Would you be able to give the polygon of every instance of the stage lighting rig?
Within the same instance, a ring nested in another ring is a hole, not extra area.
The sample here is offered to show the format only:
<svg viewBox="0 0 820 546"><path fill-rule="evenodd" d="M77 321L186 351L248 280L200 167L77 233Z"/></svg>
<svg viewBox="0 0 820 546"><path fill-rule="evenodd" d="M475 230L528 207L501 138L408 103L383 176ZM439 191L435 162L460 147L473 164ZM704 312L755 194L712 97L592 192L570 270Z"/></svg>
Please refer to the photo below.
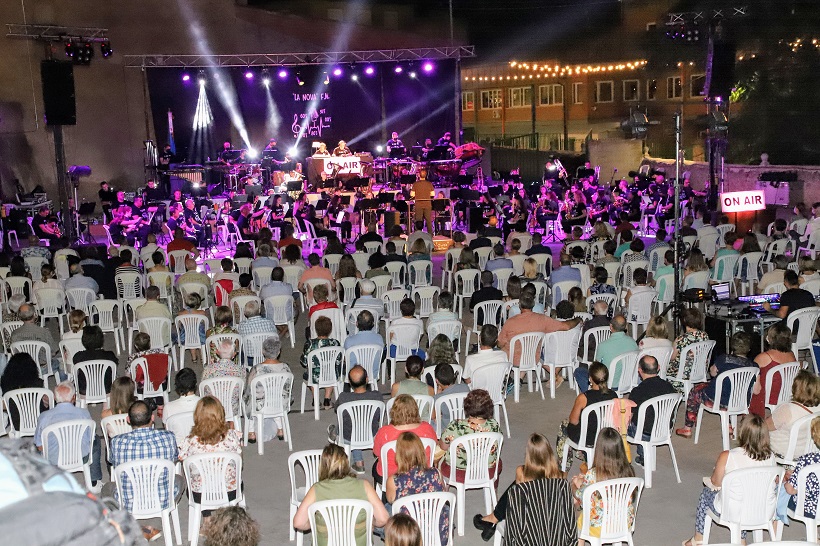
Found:
<svg viewBox="0 0 820 546"><path fill-rule="evenodd" d="M270 73L268 69L264 68L261 72L261 80L264 86L267 87L269 86L271 82Z"/></svg>
<svg viewBox="0 0 820 546"><path fill-rule="evenodd" d="M636 110L631 109L630 114L628 119L620 123L620 127L626 134L629 137L637 139L645 139L649 125L657 125L659 121L650 121L646 113Z"/></svg>
<svg viewBox="0 0 820 546"><path fill-rule="evenodd" d="M113 54L113 50L110 44L110 41L105 41L100 43L100 48L103 58L107 58L111 56Z"/></svg>

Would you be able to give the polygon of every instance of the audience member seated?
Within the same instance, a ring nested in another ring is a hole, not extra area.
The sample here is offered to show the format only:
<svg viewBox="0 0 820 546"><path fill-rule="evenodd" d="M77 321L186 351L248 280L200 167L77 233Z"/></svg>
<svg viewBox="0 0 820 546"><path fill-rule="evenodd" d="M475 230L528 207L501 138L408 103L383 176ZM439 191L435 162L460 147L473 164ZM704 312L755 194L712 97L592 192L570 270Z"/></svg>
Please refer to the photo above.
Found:
<svg viewBox="0 0 820 546"><path fill-rule="evenodd" d="M267 244L260 244L257 249L257 255L251 266L253 270L262 267L276 267L279 265L279 261L276 257L271 257L271 247Z"/></svg>
<svg viewBox="0 0 820 546"><path fill-rule="evenodd" d="M509 258L505 258L504 246L500 243L497 243L493 248L493 259L488 260L485 266L485 271L494 271L498 269L513 269L513 263Z"/></svg>
<svg viewBox="0 0 820 546"><path fill-rule="evenodd" d="M577 539L577 527L574 521L574 512L572 491L560 468L554 450L545 436L533 432L528 439L525 453L524 464L516 467L515 480L499 498L491 513L483 516L479 514L474 516L473 523L476 529L480 530L482 539L487 542L493 538L496 526L500 521L504 521L523 506L511 505L511 497L517 489L523 492L531 491L529 487L518 487L522 484L533 483L531 485L542 484L547 497L538 497L527 512L527 518L533 518L544 508L550 508L549 513L544 513L539 526L545 525L548 532L548 537L531 537L531 540L546 539L548 544L564 546L575 546ZM505 537L516 537L516 532L527 533L536 532L527 530L528 525L523 526L510 521L505 529ZM525 540L520 543L528 543L525 537L518 537Z"/></svg>
<svg viewBox="0 0 820 546"><path fill-rule="evenodd" d="M113 375L108 371L104 377L104 384L106 392L110 393L112 383L115 377L118 358L114 352L103 349L104 341L104 335L99 326L93 325L83 327L82 342L85 349L74 354L73 361L75 366L83 362L94 360L106 360L112 362L115 370ZM85 395L87 378L83 375L75 372L77 387L77 392L81 395Z"/></svg>
<svg viewBox="0 0 820 546"><path fill-rule="evenodd" d="M368 258L368 269L365 273L365 278L370 279L374 277L391 275L385 268L387 261L385 255L380 252L376 252ZM393 244L394 254L395 252L395 245Z"/></svg>
<svg viewBox="0 0 820 546"><path fill-rule="evenodd" d="M445 334L437 334L430 342L430 346L427 355L427 359L425 363L425 367L435 366L440 364L459 365L454 349L453 341ZM433 385L428 379L428 384Z"/></svg>
<svg viewBox="0 0 820 546"><path fill-rule="evenodd" d="M493 286L494 276L492 272L486 270L481 272L480 279L481 287L472 294L469 304L470 311L474 311L475 306L486 301L499 300L503 299L503 292ZM483 324L483 317L479 317L479 324Z"/></svg>
<svg viewBox="0 0 820 546"><path fill-rule="evenodd" d="M542 240L543 238L541 233L537 232L532 234L532 246L524 253L528 256L532 256L538 254L547 254L552 255L552 250L547 246L542 244Z"/></svg>
<svg viewBox="0 0 820 546"><path fill-rule="evenodd" d="M209 336L223 334L237 334L236 329L232 326L233 320L232 312L228 306L217 306L214 312L214 326L210 328L206 331L206 341ZM211 343L207 348L209 362L215 361L218 357L215 344ZM236 349L239 350L238 344Z"/></svg>
<svg viewBox="0 0 820 546"><path fill-rule="evenodd" d="M463 404L464 418L451 421L443 431L439 440L439 447L445 452L440 465L441 472L445 477L449 478L451 474L451 466L455 465L457 481L464 481L467 464L467 453L465 449L459 448L456 453L456 461L451 461L449 448L455 439L469 434L483 432L500 432L500 425L494 418L494 406L492 398L486 390L478 389L470 392L465 398ZM496 451L492 451L488 459L489 477L496 482L502 470L502 461L498 461L498 473L495 472L495 465L499 455Z"/></svg>
<svg viewBox="0 0 820 546"><path fill-rule="evenodd" d="M278 336L272 336L264 340L262 347L262 354L264 358L262 362L254 364L247 377L246 394L246 407L248 414L248 426L252 427L250 419L250 412L253 407L260 411L264 406L265 398L265 393L263 385L258 385L253 393L250 389L253 379L262 374L277 373L292 373L289 365L279 360L281 349L281 342ZM276 417L272 419L265 419L264 424L262 442L271 441L275 436L279 441L284 441L284 423L282 417ZM248 443L256 442L256 432L249 432ZM289 396L283 400L285 407L289 407L291 402Z"/></svg>
<svg viewBox="0 0 820 546"><path fill-rule="evenodd" d="M669 337L669 330L668 323L664 316L660 315L651 318L647 326L645 335L638 344L640 349L661 348L672 348L672 343Z"/></svg>
<svg viewBox="0 0 820 546"><path fill-rule="evenodd" d="M627 429L628 434L634 436L637 430L638 416L641 405L658 397L676 392L673 386L667 381L659 377L660 370L658 360L650 355L645 355L638 361L638 375L641 381L629 394L629 399L636 404L631 413L631 419ZM642 434L643 440L649 440L654 423L654 410L646 413ZM638 454L636 458L637 463L643 465L643 457L642 446L637 447Z"/></svg>
<svg viewBox="0 0 820 546"><path fill-rule="evenodd" d="M320 361L314 357L311 362L308 362L308 356L311 351L326 347L336 347L340 346L339 340L329 337L332 332L332 321L327 317L319 317L316 321L315 326L316 338L307 339L304 345L303 352L300 363L305 370L302 378L307 381L310 373L311 380L314 384L319 381L321 368ZM331 397L333 393L333 387L326 387L324 397L323 408L328 409L331 404ZM336 360L336 374L337 376L341 373L342 361L341 357Z"/></svg>
<svg viewBox="0 0 820 546"><path fill-rule="evenodd" d="M409 394L402 394L396 397L390 410L390 423L381 427L375 435L373 451L375 458L372 475L375 483L383 484L383 478L380 458L382 447L389 442L397 440L402 433L410 432L421 438L425 438L438 441L434 428L427 421L423 421L419 413L419 409L415 400ZM387 458L387 476L393 476L397 471L396 462L397 452L389 451Z"/></svg>
<svg viewBox="0 0 820 546"><path fill-rule="evenodd" d="M588 372L588 379L589 389L579 394L576 398L568 418L560 424L556 448L560 458L563 453L563 447L567 439L571 439L576 445L584 441L586 446L592 446L595 441L595 437L598 426L597 419L594 413L590 415L587 431L587 439L580 439L581 425L580 421L582 410L591 404L617 399L617 394L608 387L609 372L606 366L598 362L593 362L590 366ZM568 457L572 456L573 449L569 448ZM560 464L563 469L565 463L561 459ZM583 451L578 453L583 457Z"/></svg>
<svg viewBox="0 0 820 546"><path fill-rule="evenodd" d="M379 317L383 314L384 306L384 302L380 299L373 296L376 290L376 284L371 279L363 279L358 284L361 295L352 301L350 308L357 311L366 310L370 311L374 316Z"/></svg>
<svg viewBox="0 0 820 546"><path fill-rule="evenodd" d="M580 287L575 286L570 289L567 294L566 299L573 307L574 313L584 313L589 312L586 303L586 299Z"/></svg>
<svg viewBox="0 0 820 546"><path fill-rule="evenodd" d="M197 393L198 389L197 377L195 372L192 368L185 367L178 371L175 376L174 381L175 391L178 396L178 398L167 403L164 408L162 417L165 422L172 417L181 413L193 412L200 398ZM182 438L177 438L178 442L182 442Z"/></svg>
<svg viewBox="0 0 820 546"><path fill-rule="evenodd" d="M430 325L440 322L447 321L460 320L459 315L453 311L454 299L453 294L446 290L439 293L437 310L430 314L430 315L427 319L427 328L429 329Z"/></svg>
<svg viewBox="0 0 820 546"><path fill-rule="evenodd" d="M633 271L633 279L634 285L628 289L624 299L626 307L628 304L633 295L646 293L655 291L652 287L647 285L647 271L642 268L638 268Z"/></svg>
<svg viewBox="0 0 820 546"><path fill-rule="evenodd" d="M611 362L621 355L627 352L634 351L638 349L637 343L626 333L627 323L623 315L617 314L610 323L611 336L606 340L600 343L596 348L594 360L601 363L609 369ZM574 371L574 377L578 385L578 389L581 393L585 392L589 388L588 371L582 364ZM613 385L617 385L622 370L619 369L618 377L613 377Z"/></svg>
<svg viewBox="0 0 820 546"><path fill-rule="evenodd" d="M202 375L202 380L224 377L235 377L241 379L244 383L246 376L245 369L243 365L237 361L237 355L235 346L230 340L224 339L219 344L217 348L218 359L205 366ZM239 415L239 392L235 389L232 395L232 405L233 415Z"/></svg>
<svg viewBox="0 0 820 546"><path fill-rule="evenodd" d="M213 511L209 519L208 526L201 529L205 540L205 546L258 546L261 539L258 523L251 518L246 509L240 506L227 506Z"/></svg>
<svg viewBox="0 0 820 546"><path fill-rule="evenodd" d="M54 465L58 465L60 444L56 436L52 434L48 438L43 438L43 431L49 426L65 421L81 419L92 420L91 416L87 409L76 407L76 393L72 382L67 381L57 384L54 390L54 396L55 406L39 415L34 436L34 443L40 453L44 451L44 444L48 443L48 461ZM93 429L83 437L81 446L84 462L91 456L90 475L92 488L90 492L98 494L102 488L101 451L100 437L93 434Z"/></svg>
<svg viewBox="0 0 820 546"><path fill-rule="evenodd" d="M293 520L293 525L297 530L310 531L311 527L308 512L310 506L319 501L352 499L367 501L373 506L373 527L384 527L390 516L370 483L359 479L350 471L351 467L345 451L341 446L330 444L323 449L319 467L318 481L310 487L295 514ZM363 546L370 541L366 535L365 514L362 510L357 518L355 529L355 542L357 546ZM316 528L317 538L320 543L326 543L328 535L326 524L317 522Z"/></svg>
<svg viewBox="0 0 820 546"><path fill-rule="evenodd" d="M519 303L521 313L508 319L504 324L498 338L498 346L509 356L511 348L510 343L514 336L532 332L547 333L569 330L580 323L579 319L564 321L557 320L542 314L534 313L535 297L524 288ZM517 366L521 351L517 351L515 361L513 365Z"/></svg>
<svg viewBox="0 0 820 546"><path fill-rule="evenodd" d="M73 339L81 339L83 329L87 324L87 317L85 312L80 309L74 309L68 313L68 322L69 330L62 335L62 341Z"/></svg>
<svg viewBox="0 0 820 546"><path fill-rule="evenodd" d="M820 451L810 451L798 457L793 470L787 470L784 479L784 487L778 490L777 518L784 524L789 524L788 510L797 510L798 478L800 471L811 465L820 464ZM808 518L815 518L817 511L817 500L820 495L820 488L816 476L810 475L806 482L806 501L804 505L804 512L801 516ZM812 440L816 448L820 449L820 418L813 418L811 424L810 431Z"/></svg>
<svg viewBox="0 0 820 546"><path fill-rule="evenodd" d="M614 256L617 246L614 240L608 240L603 245L604 255L599 257L599 259L594 263L595 267L602 267L606 263L612 263L617 262L620 260Z"/></svg>
<svg viewBox="0 0 820 546"><path fill-rule="evenodd" d="M451 420L450 412L446 405L441 407L441 415L436 415L435 409L435 405L438 400L445 396L456 394L465 394L470 392L470 388L468 384L464 383L457 383L457 377L455 371L451 365L443 363L436 365L434 372L437 391L434 398L433 410L431 414L431 419L441 421L441 428L444 429L448 426Z"/></svg>
<svg viewBox="0 0 820 546"><path fill-rule="evenodd" d="M772 310L770 302L763 302L763 308L775 316L783 319L787 319L791 313L806 308L814 308L816 304L813 293L799 287L798 276L796 272L789 270L784 273L783 281L787 290L780 295L780 307Z"/></svg>
<svg viewBox="0 0 820 546"><path fill-rule="evenodd" d="M784 274L788 268L789 260L785 255L778 255L774 257L774 269L768 271L761 276L757 284L761 291L761 293L768 293L767 289L770 285L778 283L784 283Z"/></svg>
<svg viewBox="0 0 820 546"><path fill-rule="evenodd" d="M680 366L680 356L683 349L695 343L709 340L708 335L700 329L703 322L702 315L698 309L694 308L687 308L681 314L681 321L684 331L673 341L674 349L667 368L667 377L678 392L683 393L683 384L674 379L678 374ZM690 352L687 359L683 364L683 378L689 378L694 361L694 355Z"/></svg>
<svg viewBox="0 0 820 546"><path fill-rule="evenodd" d="M99 284L92 278L84 275L84 268L81 264L77 263L71 265L69 268L70 278L65 283L65 289L68 290L74 288L87 288L93 290L95 294L99 293Z"/></svg>
<svg viewBox="0 0 820 546"><path fill-rule="evenodd" d="M45 360L42 357L38 363L39 367L46 367L50 366L52 371L59 376L61 381L65 381L68 377L61 369L61 359L59 355L59 346L48 329L40 326L35 323L37 316L34 306L26 303L20 306L18 313L18 319L24 323L11 333L10 340L12 343L20 341L37 341L46 343L50 349L50 353ZM75 363L79 361L75 357Z"/></svg>
<svg viewBox="0 0 820 546"><path fill-rule="evenodd" d="M368 379L368 374L363 367L357 365L352 367L348 373L348 381L351 389L340 393L334 404L334 410L338 414L340 408L344 403L359 401L382 401L382 395L377 391L371 391ZM351 450L352 468L361 475L365 472L362 451L356 449ZM352 430L352 423L349 413L344 413L343 418L344 435L342 441L349 443ZM373 417L372 432L375 437L379 429L382 419L381 411L376 411ZM333 424L328 426L328 441L337 442L339 433L337 425Z"/></svg>
<svg viewBox="0 0 820 546"><path fill-rule="evenodd" d="M757 355L753 361L760 367L760 373L754 386L749 411L765 419L765 386L768 375L774 367L778 365L797 361L797 357L792 351L792 331L781 322L773 325L767 330L766 339L769 349ZM782 378L779 374L772 378L772 389L769 403L777 403L777 399L782 383Z"/></svg>
<svg viewBox="0 0 820 546"><path fill-rule="evenodd" d="M492 364L508 362L508 356L504 351L496 349L496 345L498 337L498 328L490 324L485 324L481 329L479 337L479 346L477 352L466 356L462 380L465 384L470 384L475 371L484 366Z"/></svg>
<svg viewBox="0 0 820 546"><path fill-rule="evenodd" d="M138 332L134 337L134 346L135 352L128 359L128 370L136 358L145 358L147 362L148 372L151 379L151 384L153 389L158 389L162 386L167 385L169 369L169 360L170 356L167 350L158 348L154 349L151 348L151 340L149 334L142 332ZM142 368L137 368L135 376L137 392L142 393L144 388L144 380ZM156 397L154 400L159 407L165 403L162 397Z"/></svg>
<svg viewBox="0 0 820 546"><path fill-rule="evenodd" d="M424 362L420 356L416 355L410 355L405 362L405 372L406 378L402 381L393 383L390 396L394 398L402 394L417 395L426 395L433 396L434 392L433 387L422 381L421 377L424 367Z"/></svg>
<svg viewBox="0 0 820 546"><path fill-rule="evenodd" d="M127 414L131 404L137 400L136 395L136 386L133 380L128 376L121 376L113 381L109 398L109 402L108 407L103 409L101 413L101 419L114 415L120 415ZM116 431L109 424L107 432L111 438L114 436Z"/></svg>
<svg viewBox="0 0 820 546"><path fill-rule="evenodd" d="M792 397L790 401L784 401L773 410L771 416L766 419L766 424L769 431L772 449L774 453L780 457L784 457L787 453L792 425L801 418L820 411L820 378L807 370L800 370L794 380L792 387ZM798 434L794 455L795 459L802 456L807 442L806 429L801 429Z"/></svg>
<svg viewBox="0 0 820 546"><path fill-rule="evenodd" d="M738 446L727 451L723 451L718 457L707 487L706 484L701 493L696 512L694 537L684 542L682 546L696 546L702 543L707 511L710 510L718 515L722 502L721 495L730 495L730 499L735 499L740 502L740 491L726 491L721 488L723 480L727 472L745 468L775 465L775 458L770 446L769 433L762 418L756 415L750 415L742 420L737 431ZM746 531L741 531L741 538L744 542L746 538Z"/></svg>
<svg viewBox="0 0 820 546"><path fill-rule="evenodd" d="M246 319L238 324L236 332L243 336L259 333L269 333L273 335L278 335L278 329L273 321L261 315L261 306L259 301L255 300L251 300L246 303L244 307L244 314ZM249 358L249 366L252 359Z"/></svg>
<svg viewBox="0 0 820 546"><path fill-rule="evenodd" d="M304 293L310 299L311 297L315 298L307 289L305 282L309 280L321 279L329 281L332 291L336 291L336 285L335 280L329 269L321 265L321 260L318 254L312 252L308 257L308 261L310 268L305 270L301 276L298 285L298 289Z"/></svg>
<svg viewBox="0 0 820 546"><path fill-rule="evenodd" d="M678 436L690 438L692 434L692 427L696 425L698 413L701 403L712 407L715 401L717 382L717 376L724 372L745 367L755 366L753 362L747 358L751 347L751 335L745 332L736 332L731 339L731 354L722 354L715 358L709 370L710 381L695 385L689 393L686 403L685 426L675 431ZM721 402L720 407L727 407L731 394L731 383L727 380L723 380Z"/></svg>
<svg viewBox="0 0 820 546"><path fill-rule="evenodd" d="M349 336L345 339L344 346L345 350L355 347L365 345L375 345L384 346L384 340L375 328L375 317L370 311L364 310L359 312L356 321L357 333ZM358 364L365 366L366 369L370 369L374 377L378 377L380 366L384 356L384 352L377 356L377 361L372 363L361 363L357 361L355 354L351 355L349 364L353 365Z"/></svg>
<svg viewBox="0 0 820 546"><path fill-rule="evenodd" d="M572 260L568 254L562 253L560 259L560 266L555 268L554 269L548 281L549 286L555 286L557 283L569 281L576 282L579 286L581 283L581 274L579 270L571 266Z"/></svg>
<svg viewBox="0 0 820 546"><path fill-rule="evenodd" d="M405 256L397 253L396 244L392 241L388 241L385 245L386 254L384 257L385 263L396 262L407 263L407 260Z"/></svg>
<svg viewBox="0 0 820 546"><path fill-rule="evenodd" d="M609 274L605 268L601 266L595 267L593 275L594 281L587 290L587 296L603 294L615 294L616 290L614 286L607 283Z"/></svg>

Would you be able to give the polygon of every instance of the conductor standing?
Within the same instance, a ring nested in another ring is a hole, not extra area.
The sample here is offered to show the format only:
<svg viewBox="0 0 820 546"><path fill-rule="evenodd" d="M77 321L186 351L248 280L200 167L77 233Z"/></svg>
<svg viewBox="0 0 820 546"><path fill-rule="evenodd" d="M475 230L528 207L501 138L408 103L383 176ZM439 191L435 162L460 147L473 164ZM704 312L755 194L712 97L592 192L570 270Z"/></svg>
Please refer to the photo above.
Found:
<svg viewBox="0 0 820 546"><path fill-rule="evenodd" d="M428 233L433 236L432 209L432 197L434 193L434 188L431 182L425 179L419 179L414 183L413 188L415 196L415 213L414 217L416 230L421 230L424 223L426 223Z"/></svg>

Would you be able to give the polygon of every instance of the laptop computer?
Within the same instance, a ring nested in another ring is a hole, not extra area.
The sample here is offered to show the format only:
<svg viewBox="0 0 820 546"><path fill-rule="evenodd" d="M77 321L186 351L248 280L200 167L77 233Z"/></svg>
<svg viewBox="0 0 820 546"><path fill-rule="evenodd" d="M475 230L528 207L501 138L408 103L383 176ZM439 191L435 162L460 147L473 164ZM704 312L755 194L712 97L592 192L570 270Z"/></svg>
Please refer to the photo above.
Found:
<svg viewBox="0 0 820 546"><path fill-rule="evenodd" d="M763 307L763 303L769 302L773 310L780 308L780 294L774 293L776 294L766 294L743 296L738 297L738 301L741 302L746 303L750 312L759 313L763 313L767 312Z"/></svg>
<svg viewBox="0 0 820 546"><path fill-rule="evenodd" d="M731 286L729 282L723 282L712 285L712 301L717 304L725 304L730 302L731 298Z"/></svg>

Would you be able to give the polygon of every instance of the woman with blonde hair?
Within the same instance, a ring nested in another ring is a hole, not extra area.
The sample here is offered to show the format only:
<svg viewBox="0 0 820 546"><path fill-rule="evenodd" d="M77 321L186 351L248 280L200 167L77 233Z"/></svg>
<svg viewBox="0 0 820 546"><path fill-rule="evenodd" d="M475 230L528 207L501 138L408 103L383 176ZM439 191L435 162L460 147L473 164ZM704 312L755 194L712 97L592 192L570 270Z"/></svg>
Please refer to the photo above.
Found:
<svg viewBox="0 0 820 546"><path fill-rule="evenodd" d="M526 258L523 263L523 273L522 277L527 281L533 281L544 282L544 278L542 274L538 271L538 267L537 263L534 258Z"/></svg>
<svg viewBox="0 0 820 546"><path fill-rule="evenodd" d="M477 263L477 259L475 253L471 250L466 247L461 250L459 254L458 262L456 263L455 272L467 269L478 269Z"/></svg>
<svg viewBox="0 0 820 546"><path fill-rule="evenodd" d="M354 258L349 254L344 254L340 259L338 269L335 276L335 280L338 280L342 278L354 278L361 279L362 277L361 272L358 271Z"/></svg>
<svg viewBox="0 0 820 546"><path fill-rule="evenodd" d="M416 260L431 260L430 255L428 249L427 244L423 238L417 238L413 243L410 248L408 258L408 263Z"/></svg>
<svg viewBox="0 0 820 546"><path fill-rule="evenodd" d="M430 459L419 437L411 431L405 431L398 435L396 442L396 464L393 472L390 472L385 484L385 498L391 505L398 499L415 494L446 491L447 487L441 474L438 469L429 464ZM441 544L447 544L450 511L446 507L440 519L439 526Z"/></svg>
<svg viewBox="0 0 820 546"><path fill-rule="evenodd" d="M567 294L567 299L573 306L575 312L588 312L586 303L586 299L581 288L576 286L571 288Z"/></svg>
<svg viewBox="0 0 820 546"><path fill-rule="evenodd" d="M443 334L438 334L432 339L427 355L427 360L424 367L435 366L442 363L451 364L458 364L455 354L453 343L447 335Z"/></svg>
<svg viewBox="0 0 820 546"><path fill-rule="evenodd" d="M41 289L50 288L62 290L64 289L63 283L55 277L55 267L45 262L41 268L41 275L40 280L35 280L33 284L33 290L36 297L36 291Z"/></svg>
<svg viewBox="0 0 820 546"><path fill-rule="evenodd" d="M373 523L375 527L384 527L390 518L384 505L369 482L357 479L350 466L349 460L343 447L329 443L323 450L319 467L318 481L309 489L292 519L294 528L305 531L311 530L308 510L315 502L327 500L343 500L350 499L368 501L373 508ZM356 546L364 546L368 543L367 538L364 512L360 512L356 521L355 532ZM316 526L317 538L319 546L326 546L328 541L327 527L321 518L317 518Z"/></svg>
<svg viewBox="0 0 820 546"><path fill-rule="evenodd" d="M553 502L558 499L546 499L545 503L553 507L554 513L561 511L565 512L567 522L571 523L574 513L567 483L564 478L564 474L559 467L556 455L548 439L543 435L536 433L531 433L526 448L524 464L516 467L515 480L499 499L492 513L485 516L478 514L474 516L473 521L475 527L482 532L482 539L489 541L494 534L497 523L506 519L509 503L510 492L516 485L539 480L551 480L553 486L566 490L567 495L563 495L565 503ZM575 530L573 525L567 525L567 530L571 532ZM558 541L551 541L551 545ZM573 535L570 540L575 540Z"/></svg>
<svg viewBox="0 0 820 546"><path fill-rule="evenodd" d="M69 332L64 333L62 336L62 340L75 339L81 339L83 329L86 325L87 319L86 313L80 309L74 309L69 313L68 318Z"/></svg>
<svg viewBox="0 0 820 546"><path fill-rule="evenodd" d="M696 531L692 538L684 542L682 546L699 546L702 542L706 516L709 509L718 515L717 507L721 506L721 496L725 494L734 499L739 499L740 491L726 491L721 489L723 480L727 472L745 468L775 465L775 458L771 449L769 433L762 418L756 415L751 415L743 419L737 431L738 447L723 452L719 455L710 479L710 485L704 487L701 493L696 513ZM746 532L741 531L741 539L745 542ZM598 465L597 451L594 464Z"/></svg>
<svg viewBox="0 0 820 546"><path fill-rule="evenodd" d="M434 428L426 421L422 421L417 403L411 395L401 394L395 398L389 413L390 417L390 424L382 426L378 431L374 438L373 452L376 459L373 469L373 475L375 483L383 483L382 466L380 459L382 447L392 441L396 441L404 432L410 432L419 438L428 438L436 442L437 438ZM387 456L387 475L390 476L396 473L397 469L397 452L390 451Z"/></svg>
<svg viewBox="0 0 820 546"><path fill-rule="evenodd" d="M659 315L651 318L647 326L645 337L638 344L640 349L647 349L660 347L663 348L672 348L672 343L669 337L669 330L668 323L665 317Z"/></svg>
<svg viewBox="0 0 820 546"><path fill-rule="evenodd" d="M182 461L194 455L209 453L228 452L242 455L242 438L240 432L229 427L226 422L224 409L219 400L209 395L201 398L194 409L194 424L188 437L183 440L179 447L179 459ZM225 480L229 500L234 500L241 484L237 483L237 470L233 465L229 465L226 472ZM194 502L200 503L201 497L202 477L194 470L190 477L191 494ZM210 514L203 512L205 516Z"/></svg>
<svg viewBox="0 0 820 546"><path fill-rule="evenodd" d="M127 414L131 404L137 400L135 394L136 390L136 386L133 380L127 376L123 376L114 380L112 384L109 399L108 407L102 410L101 417L103 419L112 415L118 415ZM112 434L114 431L109 425L107 433Z"/></svg>
<svg viewBox="0 0 820 546"><path fill-rule="evenodd" d="M591 244L592 243L600 241L605 241L611 239L609 231L605 223L601 221L597 221L593 226L593 230L592 235L589 240Z"/></svg>
<svg viewBox="0 0 820 546"><path fill-rule="evenodd" d="M796 376L792 385L792 397L790 401L782 403L776 407L765 421L770 434L770 439L773 452L782 456L787 453L792 425L801 418L820 411L820 378L807 370L800 370ZM807 441L805 429L801 429L798 434L795 451L792 457L795 459L803 455Z"/></svg>
<svg viewBox="0 0 820 546"><path fill-rule="evenodd" d="M384 542L385 546L423 546L423 538L418 523L411 517L404 513L400 513L391 517L384 529ZM447 544L443 540L442 544Z"/></svg>

